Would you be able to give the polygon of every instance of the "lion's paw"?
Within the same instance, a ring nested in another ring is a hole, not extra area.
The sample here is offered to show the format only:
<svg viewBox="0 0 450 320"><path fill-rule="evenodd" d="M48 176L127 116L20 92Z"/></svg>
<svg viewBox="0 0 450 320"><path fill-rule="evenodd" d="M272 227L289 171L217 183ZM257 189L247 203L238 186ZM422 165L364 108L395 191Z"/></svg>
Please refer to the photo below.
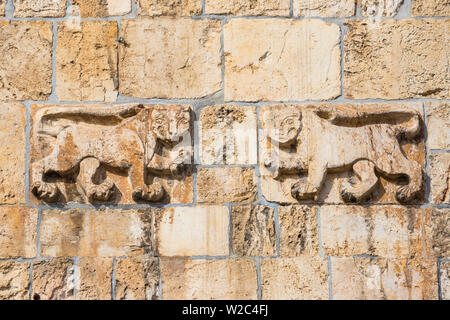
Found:
<svg viewBox="0 0 450 320"><path fill-rule="evenodd" d="M292 185L291 189L291 193L293 197L299 200L310 199L314 199L315 201L317 197L318 187L317 189L314 185L307 183L297 182Z"/></svg>
<svg viewBox="0 0 450 320"><path fill-rule="evenodd" d="M161 184L157 183L152 184L152 185L144 187L145 188L139 187L135 188L133 192L133 197L136 201L140 201L155 202L159 201L164 197L165 193L165 191Z"/></svg>
<svg viewBox="0 0 450 320"><path fill-rule="evenodd" d="M114 192L114 186L115 186L114 182L110 180L106 180L106 181L99 185L97 185L91 188L88 192L88 197L91 202L98 201L106 201L110 199Z"/></svg>
<svg viewBox="0 0 450 320"><path fill-rule="evenodd" d="M398 188L395 195L396 199L401 203L405 203L408 202L413 199L416 195L415 191L414 193L410 185L403 185Z"/></svg>
<svg viewBox="0 0 450 320"><path fill-rule="evenodd" d="M55 184L45 183L47 182L38 181L33 184L32 188L32 192L37 198L42 200L48 203L52 203L57 201L59 197L59 190Z"/></svg>
<svg viewBox="0 0 450 320"><path fill-rule="evenodd" d="M361 200L356 196L355 192L355 188L353 187L351 182L348 182L344 181L341 185L339 190L340 194L341 197L344 202L358 202Z"/></svg>

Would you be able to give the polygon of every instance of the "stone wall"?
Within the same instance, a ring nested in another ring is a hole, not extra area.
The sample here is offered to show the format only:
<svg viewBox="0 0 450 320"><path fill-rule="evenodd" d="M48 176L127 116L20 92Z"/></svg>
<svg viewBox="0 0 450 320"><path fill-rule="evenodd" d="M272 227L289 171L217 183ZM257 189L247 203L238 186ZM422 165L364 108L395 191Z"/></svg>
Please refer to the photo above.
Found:
<svg viewBox="0 0 450 320"><path fill-rule="evenodd" d="M449 62L450 1L444 0L49 0L0 0L0 231L0 299L450 299L450 83Z"/></svg>

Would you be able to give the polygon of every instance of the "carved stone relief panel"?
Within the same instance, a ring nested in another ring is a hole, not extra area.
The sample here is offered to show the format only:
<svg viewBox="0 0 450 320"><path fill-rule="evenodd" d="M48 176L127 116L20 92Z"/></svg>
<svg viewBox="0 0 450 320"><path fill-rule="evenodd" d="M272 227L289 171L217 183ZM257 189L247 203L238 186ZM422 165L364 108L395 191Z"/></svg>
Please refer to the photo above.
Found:
<svg viewBox="0 0 450 320"><path fill-rule="evenodd" d="M357 202L392 203L421 203L424 199L424 149L422 105L418 103L392 103L390 104L325 104L303 105L269 105L261 108L260 117L261 124L260 147L261 190L264 197L269 201L288 203L301 201L334 203Z"/></svg>
<svg viewBox="0 0 450 320"><path fill-rule="evenodd" d="M70 202L127 204L138 203L191 203L193 199L193 155L192 140L193 114L190 106L172 105L148 105L132 104L112 106L91 104L82 106L70 105L32 105L31 110L32 122L30 136L31 149L30 154L30 199L36 203L66 203Z"/></svg>

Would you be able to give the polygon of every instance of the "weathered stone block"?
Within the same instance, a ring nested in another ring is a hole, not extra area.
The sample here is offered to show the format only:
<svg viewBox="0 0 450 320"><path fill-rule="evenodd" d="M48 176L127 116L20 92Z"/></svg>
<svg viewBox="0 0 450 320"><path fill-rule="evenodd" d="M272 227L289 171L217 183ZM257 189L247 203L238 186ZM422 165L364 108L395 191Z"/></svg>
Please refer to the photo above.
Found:
<svg viewBox="0 0 450 320"><path fill-rule="evenodd" d="M293 0L293 12L294 16L298 16L313 17L317 16L324 17L334 17L338 18L354 16L356 7L355 0L337 0L332 1L328 0Z"/></svg>
<svg viewBox="0 0 450 320"><path fill-rule="evenodd" d="M425 157L425 150L423 138L423 109L420 103L394 103L390 104L321 104L307 105L273 105L263 106L260 111L260 119L262 130L260 137L260 166L262 195L269 201L284 203L311 202L340 203L353 202L392 203L423 203L425 199L425 186L423 176Z"/></svg>
<svg viewBox="0 0 450 320"><path fill-rule="evenodd" d="M0 204L12 204L23 203L25 199L24 185L25 177L25 131L26 121L25 108L22 104L14 103L0 103Z"/></svg>
<svg viewBox="0 0 450 320"><path fill-rule="evenodd" d="M2 206L0 209L0 258L10 259L11 258L32 258L36 256L36 230L38 217L38 213L37 209L26 207L18 207Z"/></svg>
<svg viewBox="0 0 450 320"><path fill-rule="evenodd" d="M243 206L234 206L232 209L232 241L233 253L242 256L273 256L277 255L276 240L275 222L274 215L274 209L270 207L259 205L247 205Z"/></svg>
<svg viewBox="0 0 450 320"><path fill-rule="evenodd" d="M400 9L404 1L405 0L358 0L358 4L361 8L361 15L369 17L392 17L396 15Z"/></svg>
<svg viewBox="0 0 450 320"><path fill-rule="evenodd" d="M46 100L50 94L52 89L52 26L51 22L37 21L5 21L0 21L0 82L2 85L0 88L0 100Z"/></svg>
<svg viewBox="0 0 450 320"><path fill-rule="evenodd" d="M203 255L216 256L229 255L229 222L230 218L228 208L224 206L198 206L194 207L179 207L166 209L156 217L156 233L157 249L160 256L198 256Z"/></svg>
<svg viewBox="0 0 450 320"><path fill-rule="evenodd" d="M160 272L159 259L151 256L139 256L137 257L119 258L116 262L115 272L116 276L116 293L115 300L155 300L159 299L159 286Z"/></svg>
<svg viewBox="0 0 450 320"><path fill-rule="evenodd" d="M412 0L412 16L450 16L450 3L445 0Z"/></svg>
<svg viewBox="0 0 450 320"><path fill-rule="evenodd" d="M113 262L113 258L81 258L76 265L76 300L110 300L112 296L111 295L112 282Z"/></svg>
<svg viewBox="0 0 450 320"><path fill-rule="evenodd" d="M163 299L170 300L244 300L257 299L257 278L255 262L252 259L242 258L240 259L208 260L162 259L161 262L162 284L162 293Z"/></svg>
<svg viewBox="0 0 450 320"><path fill-rule="evenodd" d="M29 300L30 269L30 262L2 261L0 261L0 300Z"/></svg>
<svg viewBox="0 0 450 320"><path fill-rule="evenodd" d="M344 38L344 90L346 98L355 99L368 99L372 98L389 99L428 98L445 98L449 97L450 81L450 76L447 70L447 32L449 19L427 19L419 20L407 19L395 20L391 19L377 20L366 20L353 20L344 22L348 30Z"/></svg>
<svg viewBox="0 0 450 320"><path fill-rule="evenodd" d="M278 210L280 229L281 246L280 247L280 255L284 257L309 256L318 256L319 252L318 207L303 206L295 205L293 206L280 206Z"/></svg>
<svg viewBox="0 0 450 320"><path fill-rule="evenodd" d="M200 144L200 155L201 163L205 165L222 164L232 165L241 164L245 165L256 164L257 160L257 127L256 108L247 106L243 107L230 105L220 105L216 106L210 106L203 109L200 114L200 119L199 136L201 137Z"/></svg>
<svg viewBox="0 0 450 320"><path fill-rule="evenodd" d="M6 0L0 0L0 16L4 16L5 12Z"/></svg>
<svg viewBox="0 0 450 320"><path fill-rule="evenodd" d="M262 19L251 20L245 19L234 19L224 25L225 77L225 101L254 101L325 100L334 98L340 95L340 29L338 25L320 20L296 20Z"/></svg>
<svg viewBox="0 0 450 320"><path fill-rule="evenodd" d="M67 4L67 0L15 0L14 3L15 10L14 13L14 17L64 17L66 13Z"/></svg>
<svg viewBox="0 0 450 320"><path fill-rule="evenodd" d="M139 14L141 16L190 16L201 15L202 11L202 0L138 0Z"/></svg>
<svg viewBox="0 0 450 320"><path fill-rule="evenodd" d="M172 105L157 105L147 106L135 104L119 105L32 105L31 116L30 197L35 203L57 203L80 202L121 204L157 202L162 203L191 203L193 199L192 133L193 123L193 114L190 106Z"/></svg>
<svg viewBox="0 0 450 320"><path fill-rule="evenodd" d="M443 300L450 300L450 261L444 261L440 263L440 280L441 296Z"/></svg>
<svg viewBox="0 0 450 320"><path fill-rule="evenodd" d="M41 237L41 256L46 257L76 256L81 257L104 257L138 255L148 252L153 252L154 246L153 242L152 215L151 209L129 210L113 209L97 210L89 210L73 209L67 211L53 210L44 212L40 233Z"/></svg>
<svg viewBox="0 0 450 320"><path fill-rule="evenodd" d="M430 177L430 194L432 202L438 204L450 204L450 153L438 153L429 155Z"/></svg>
<svg viewBox="0 0 450 320"><path fill-rule="evenodd" d="M33 265L32 286L32 299L37 300L74 300L75 276L75 268L72 259L68 258L63 258L60 259L34 261Z"/></svg>
<svg viewBox="0 0 450 320"><path fill-rule="evenodd" d="M123 39L119 52L120 91L123 95L144 98L198 98L210 95L220 90L222 86L221 75L220 33L221 29L220 22L215 20L195 20L187 18L164 18L146 19L126 20L122 21L120 35Z"/></svg>
<svg viewBox="0 0 450 320"><path fill-rule="evenodd" d="M402 300L437 299L437 262L430 260L415 261L399 260L393 260L381 258L366 258L356 257L354 258L332 258L331 263L331 268L333 277L332 282L332 293L333 299L340 300L361 300L365 299L370 300L386 299L391 300Z"/></svg>
<svg viewBox="0 0 450 320"><path fill-rule="evenodd" d="M241 168L236 167L232 168L198 168L197 177L197 183L198 203L222 203L226 202L239 203L249 203L255 201L257 193L256 178L254 169L250 168Z"/></svg>
<svg viewBox="0 0 450 320"><path fill-rule="evenodd" d="M212 14L234 15L239 16L257 16L261 15L266 16L288 16L290 8L290 0L206 0L205 5L205 14Z"/></svg>
<svg viewBox="0 0 450 320"><path fill-rule="evenodd" d="M262 298L270 300L321 300L328 299L329 295L328 288L328 270L326 258L312 257L298 257L296 258L263 258L261 261L261 274Z"/></svg>
<svg viewBox="0 0 450 320"><path fill-rule="evenodd" d="M427 123L427 128L428 136L427 141L429 149L450 149L450 103L442 101L435 101L426 103Z"/></svg>
<svg viewBox="0 0 450 320"><path fill-rule="evenodd" d="M82 17L98 17L121 16L130 13L132 8L131 4L131 0L73 0L72 3L73 10L72 14L76 15L80 15Z"/></svg>
<svg viewBox="0 0 450 320"><path fill-rule="evenodd" d="M116 101L118 92L117 55L117 22L113 21L86 21L70 20L70 21L58 23L58 40L56 52L57 59L56 82L56 94L60 100L83 101L101 101L112 102Z"/></svg>

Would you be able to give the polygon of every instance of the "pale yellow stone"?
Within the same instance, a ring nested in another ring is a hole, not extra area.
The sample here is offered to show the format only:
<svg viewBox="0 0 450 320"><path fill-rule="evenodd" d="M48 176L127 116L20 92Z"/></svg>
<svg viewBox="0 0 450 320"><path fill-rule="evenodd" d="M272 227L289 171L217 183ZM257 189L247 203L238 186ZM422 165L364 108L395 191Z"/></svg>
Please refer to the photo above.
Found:
<svg viewBox="0 0 450 320"><path fill-rule="evenodd" d="M6 0L0 0L0 16L3 16L5 13Z"/></svg>
<svg viewBox="0 0 450 320"><path fill-rule="evenodd" d="M59 99L63 101L99 101L112 102L116 101L118 92L117 63L117 22L113 21L84 21L71 20L58 23L58 39L56 53L57 60L56 81L56 94Z"/></svg>
<svg viewBox="0 0 450 320"><path fill-rule="evenodd" d="M156 217L157 221L156 232L157 249L160 256L199 256L203 255L216 256L229 255L229 222L230 218L228 208L224 206L198 206L194 207L182 207L168 208Z"/></svg>
<svg viewBox="0 0 450 320"><path fill-rule="evenodd" d="M115 285L116 300L155 300L159 299L159 284L160 276L159 259L155 257L145 255L136 257L120 258L116 260L115 272L116 286Z"/></svg>
<svg viewBox="0 0 450 320"><path fill-rule="evenodd" d="M293 12L294 16L317 17L334 17L338 18L354 16L356 7L355 4L355 0L293 0Z"/></svg>
<svg viewBox="0 0 450 320"><path fill-rule="evenodd" d="M25 181L25 131L26 121L25 108L22 104L14 103L0 103L0 204L10 204L23 203L25 199L25 189L24 185Z"/></svg>
<svg viewBox="0 0 450 320"><path fill-rule="evenodd" d="M445 149L450 150L450 103L442 101L435 101L426 103L427 123L427 131L428 135L427 137L428 149Z"/></svg>
<svg viewBox="0 0 450 320"><path fill-rule="evenodd" d="M42 257L76 256L81 257L110 257L115 256L138 255L144 252L153 250L152 239L152 232L151 211L143 209L137 210L123 210L119 209L91 210L72 209L67 211L52 210L44 212L40 231L41 241L40 245Z"/></svg>
<svg viewBox="0 0 450 320"><path fill-rule="evenodd" d="M288 16L290 8L290 0L205 0L205 14L212 14L234 15L238 16Z"/></svg>
<svg viewBox="0 0 450 320"><path fill-rule="evenodd" d="M32 299L37 300L74 300L75 278L75 267L72 259L68 258L60 258L62 259L42 260L37 260L33 262L32 287Z"/></svg>
<svg viewBox="0 0 450 320"><path fill-rule="evenodd" d="M255 173L253 168L244 168L235 167L231 168L198 168L197 179L197 183L198 203L222 203L226 202L239 203L249 203L256 200L257 190Z"/></svg>
<svg viewBox="0 0 450 320"><path fill-rule="evenodd" d="M127 14L131 12L132 7L131 0L72 0L72 14L76 15L80 15L82 17L100 17L119 16Z"/></svg>
<svg viewBox="0 0 450 320"><path fill-rule="evenodd" d="M140 16L191 16L200 15L202 12L202 0L137 0L138 7L138 11Z"/></svg>
<svg viewBox="0 0 450 320"><path fill-rule="evenodd" d="M204 260L166 259L162 258L161 263L162 285L162 297L166 300L257 300L257 277L256 268L254 260L245 258L238 259Z"/></svg>
<svg viewBox="0 0 450 320"><path fill-rule="evenodd" d="M142 98L198 98L207 96L220 91L222 86L221 73L221 53L220 34L221 28L220 21L203 19L197 20L186 18L143 18L122 21L120 35L124 39L120 46L119 55L120 93L126 96Z"/></svg>
<svg viewBox="0 0 450 320"><path fill-rule="evenodd" d="M447 0L412 0L412 16L450 16L450 2Z"/></svg>
<svg viewBox="0 0 450 320"><path fill-rule="evenodd" d="M64 17L66 13L67 4L67 0L15 0L14 3L15 10L14 11L14 17Z"/></svg>
<svg viewBox="0 0 450 320"><path fill-rule="evenodd" d="M271 300L325 300L329 298L328 281L328 272L327 259L318 257L298 257L294 258L265 258L261 259L261 275L262 299Z"/></svg>
<svg viewBox="0 0 450 320"><path fill-rule="evenodd" d="M450 153L438 153L429 155L430 179L430 194L432 202L438 204L450 204Z"/></svg>
<svg viewBox="0 0 450 320"><path fill-rule="evenodd" d="M256 108L249 106L218 105L216 106L209 106L201 110L199 126L200 146L200 156L202 165L224 164L231 165L249 165L256 164L257 160L257 127Z"/></svg>
<svg viewBox="0 0 450 320"><path fill-rule="evenodd" d="M423 300L437 299L437 262L430 260L416 261L398 260L394 260L382 258L364 258L357 257L353 258L331 258L331 268L333 277L332 282L332 297L336 300L409 300Z"/></svg>
<svg viewBox="0 0 450 320"><path fill-rule="evenodd" d="M440 278L441 296L443 300L450 300L450 261L444 261L440 263Z"/></svg>
<svg viewBox="0 0 450 320"><path fill-rule="evenodd" d="M52 23L44 21L9 21L5 20L0 22L0 84L0 100L46 100L50 94L52 90Z"/></svg>
<svg viewBox="0 0 450 320"><path fill-rule="evenodd" d="M29 262L4 261L0 261L0 300L29 300L30 264Z"/></svg>
<svg viewBox="0 0 450 320"><path fill-rule="evenodd" d="M0 209L0 259L4 258L8 259L13 258L32 258L36 256L36 229L38 217L38 210L33 208L25 207L18 207L2 206Z"/></svg>
<svg viewBox="0 0 450 320"><path fill-rule="evenodd" d="M392 17L396 15L404 2L404 0L358 0L358 4L360 5L361 9L361 15L369 17Z"/></svg>
<svg viewBox="0 0 450 320"><path fill-rule="evenodd" d="M224 27L225 75L225 101L266 101L299 100L323 100L332 99L340 95L340 29L338 25L315 19L296 20L262 19L251 20L245 19L231 19Z"/></svg>
<svg viewBox="0 0 450 320"><path fill-rule="evenodd" d="M76 269L76 300L110 300L111 298L113 263L113 258L96 258L82 258L77 262Z"/></svg>
<svg viewBox="0 0 450 320"><path fill-rule="evenodd" d="M419 98L448 98L450 88L450 74L448 70L448 31L449 19L406 19L396 20L392 19L372 20L346 20L345 25L348 29L344 39L344 67L344 87L345 97L351 99L396 99Z"/></svg>

